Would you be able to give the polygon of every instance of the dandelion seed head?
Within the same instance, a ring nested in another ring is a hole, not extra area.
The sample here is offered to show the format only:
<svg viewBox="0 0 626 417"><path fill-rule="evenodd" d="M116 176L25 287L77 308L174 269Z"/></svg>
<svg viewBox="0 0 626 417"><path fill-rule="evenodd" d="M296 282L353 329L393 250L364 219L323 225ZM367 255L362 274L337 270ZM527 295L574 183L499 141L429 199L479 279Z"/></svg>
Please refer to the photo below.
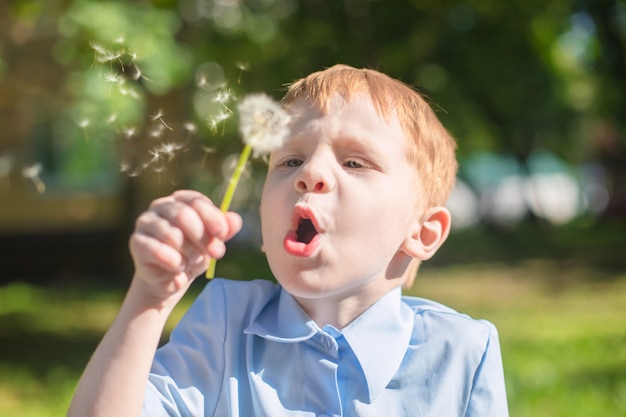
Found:
<svg viewBox="0 0 626 417"><path fill-rule="evenodd" d="M284 109L282 105L264 93L248 94L238 105L239 117L239 128L243 141L252 148L255 156L267 154L281 146L285 138L289 134L291 119L290 114Z"/></svg>

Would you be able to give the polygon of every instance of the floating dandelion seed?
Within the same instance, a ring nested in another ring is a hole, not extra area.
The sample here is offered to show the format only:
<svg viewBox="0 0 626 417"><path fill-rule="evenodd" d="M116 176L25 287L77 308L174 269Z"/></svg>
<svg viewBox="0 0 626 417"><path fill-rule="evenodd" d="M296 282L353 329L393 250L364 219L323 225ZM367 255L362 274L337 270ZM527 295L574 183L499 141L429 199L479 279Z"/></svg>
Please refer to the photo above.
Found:
<svg viewBox="0 0 626 417"><path fill-rule="evenodd" d="M112 84L120 84L123 82L123 78L118 74L111 72L104 74L104 80Z"/></svg>
<svg viewBox="0 0 626 417"><path fill-rule="evenodd" d="M175 154L182 149L182 145L175 143L170 142L168 143L163 143L158 149L159 151L167 157L170 162L175 155Z"/></svg>
<svg viewBox="0 0 626 417"><path fill-rule="evenodd" d="M88 118L85 118L78 122L79 127L84 131L85 139L86 141L90 141L89 140L88 128L91 122L90 121Z"/></svg>
<svg viewBox="0 0 626 417"><path fill-rule="evenodd" d="M223 111L213 116L209 119L209 126L211 127L212 131L216 132L219 124L231 117L232 113L230 112Z"/></svg>
<svg viewBox="0 0 626 417"><path fill-rule="evenodd" d="M249 63L245 62L241 62L239 60L236 64L237 68L240 70L237 82L238 85L239 83L240 85L243 72L248 70L249 68Z"/></svg>
<svg viewBox="0 0 626 417"><path fill-rule="evenodd" d="M239 113L239 131L245 145L229 182L220 207L221 211L226 212L229 208L240 178L252 151L255 157L265 155L280 147L289 133L291 117L281 104L277 102L267 95L262 93L247 95L239 104L237 108ZM212 257L205 275L209 279L214 277L216 260Z"/></svg>
<svg viewBox="0 0 626 417"><path fill-rule="evenodd" d="M135 127L126 127L128 128L124 128L123 131L124 136L128 139L132 137L136 134L137 130Z"/></svg>
<svg viewBox="0 0 626 417"><path fill-rule="evenodd" d="M156 127L149 132L149 136L155 139L161 136L165 128L161 125L157 125Z"/></svg>
<svg viewBox="0 0 626 417"><path fill-rule="evenodd" d="M227 89L219 90L217 91L212 101L222 104L226 109L230 111L230 110L226 105L232 98L232 93L230 89L226 88Z"/></svg>
<svg viewBox="0 0 626 417"><path fill-rule="evenodd" d="M146 165L154 163L158 163L161 159L161 154L159 150L157 149L150 149L149 152L148 152L151 157L151 160Z"/></svg>
<svg viewBox="0 0 626 417"><path fill-rule="evenodd" d="M130 169L130 165L128 161L122 160L120 164L120 172L128 172Z"/></svg>
<svg viewBox="0 0 626 417"><path fill-rule="evenodd" d="M34 164L23 168L22 173L23 177L32 181L36 188L37 192L41 194L45 192L46 188L45 184L40 177L40 174L42 170L42 166L39 162Z"/></svg>
<svg viewBox="0 0 626 417"><path fill-rule="evenodd" d="M162 123L163 126L172 131L174 130L163 120L163 118L164 114L161 108L159 110L155 115L151 116L151 118L153 121L158 120Z"/></svg>
<svg viewBox="0 0 626 417"><path fill-rule="evenodd" d="M191 133L195 133L197 129L196 125L194 123L190 122L185 122L183 125L184 129L188 132Z"/></svg>

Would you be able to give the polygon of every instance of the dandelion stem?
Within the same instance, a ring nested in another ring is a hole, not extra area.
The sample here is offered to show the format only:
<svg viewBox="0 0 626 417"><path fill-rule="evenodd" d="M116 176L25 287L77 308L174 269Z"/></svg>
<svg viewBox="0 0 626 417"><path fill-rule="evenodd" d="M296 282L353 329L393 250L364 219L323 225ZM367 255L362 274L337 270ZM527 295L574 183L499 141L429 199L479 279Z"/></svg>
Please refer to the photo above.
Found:
<svg viewBox="0 0 626 417"><path fill-rule="evenodd" d="M252 149L251 145L245 144L233 173L229 181L227 188L220 206L220 210L224 213L228 211L241 176L245 168L245 166L250 156ZM206 279L212 279L215 275L216 258L211 258L206 274Z"/></svg>

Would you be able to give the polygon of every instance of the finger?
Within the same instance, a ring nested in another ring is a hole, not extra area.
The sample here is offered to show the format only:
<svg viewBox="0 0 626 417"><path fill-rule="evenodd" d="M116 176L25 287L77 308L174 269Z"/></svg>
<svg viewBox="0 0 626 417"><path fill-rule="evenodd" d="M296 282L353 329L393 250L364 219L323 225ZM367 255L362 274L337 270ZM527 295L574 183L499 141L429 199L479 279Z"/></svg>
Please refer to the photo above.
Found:
<svg viewBox="0 0 626 417"><path fill-rule="evenodd" d="M211 238L206 232L205 224L196 210L184 202L177 201L173 199L170 201L166 201L151 207L150 211L154 213L159 217L167 221L174 228L178 229L182 234L183 242L175 242L179 245L184 244L184 241L188 241L199 249L204 250L208 244ZM162 223L155 222L155 227Z"/></svg>
<svg viewBox="0 0 626 417"><path fill-rule="evenodd" d="M178 201L184 202L196 211L204 224L206 230L209 235L224 239L228 232L228 225L225 214L216 206L213 203L209 198L202 194L194 191L184 190L173 194L174 198Z"/></svg>
<svg viewBox="0 0 626 417"><path fill-rule="evenodd" d="M139 216L136 222L135 231L152 236L160 241L177 249L181 249L184 245L185 237L183 232L180 228L176 227L168 220L162 217L157 213L153 211L147 211Z"/></svg>
<svg viewBox="0 0 626 417"><path fill-rule="evenodd" d="M202 244L195 243L189 240L181 229L171 223L166 219L151 211L142 214L137 220L136 231L153 238L167 245L180 252L187 264L198 264L204 262L204 258L206 254L206 247L210 239L206 237L202 238Z"/></svg>
<svg viewBox="0 0 626 417"><path fill-rule="evenodd" d="M185 270L187 266L187 262L180 252L168 245L148 235L137 232L131 236L130 243L130 248L133 258L137 264L141 264L157 266L172 272L179 272Z"/></svg>
<svg viewBox="0 0 626 417"><path fill-rule="evenodd" d="M243 219L238 213L234 212L225 212L225 218L228 225L228 228L226 236L224 238L225 241L231 239L235 235L242 229L243 223Z"/></svg>

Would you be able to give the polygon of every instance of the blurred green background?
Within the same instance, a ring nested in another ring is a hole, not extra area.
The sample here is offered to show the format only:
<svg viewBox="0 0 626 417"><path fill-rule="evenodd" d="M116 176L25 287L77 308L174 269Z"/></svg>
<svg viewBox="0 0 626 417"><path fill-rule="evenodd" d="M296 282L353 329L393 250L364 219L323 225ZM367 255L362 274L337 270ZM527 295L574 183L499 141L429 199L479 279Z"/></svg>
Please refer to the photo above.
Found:
<svg viewBox="0 0 626 417"><path fill-rule="evenodd" d="M195 188L218 200L241 143L236 134L236 100L249 92L264 91L279 99L287 82L336 63L375 68L418 88L429 100L445 125L459 141L460 176L448 203L456 228L439 254L423 266L411 294L432 298L472 315L492 320L500 330L511 416L626 416L626 2L617 0L412 0L168 0L111 2L79 0L0 1L0 254L3 272L0 281L0 416L63 416L80 372L117 311L132 272L126 244L136 216L155 198L179 188ZM245 230L231 243L227 257L218 263L217 275L241 279L272 277L260 253L256 210L264 165L256 160L239 188L233 207L245 216ZM199 279L170 320L169 330L205 283Z"/></svg>

